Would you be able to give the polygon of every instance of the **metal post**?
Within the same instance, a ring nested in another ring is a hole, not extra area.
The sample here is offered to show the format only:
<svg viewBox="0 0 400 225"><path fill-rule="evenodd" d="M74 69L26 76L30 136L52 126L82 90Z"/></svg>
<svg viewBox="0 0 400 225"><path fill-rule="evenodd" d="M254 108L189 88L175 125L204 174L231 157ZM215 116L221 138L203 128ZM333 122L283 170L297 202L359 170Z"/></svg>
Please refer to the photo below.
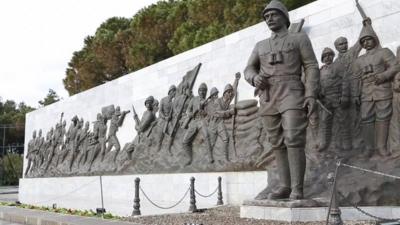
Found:
<svg viewBox="0 0 400 225"><path fill-rule="evenodd" d="M328 182L332 184L332 190L331 197L328 209L327 217L326 221L326 225L330 224L333 225L343 225L343 222L341 218L341 213L337 199L337 188L336 188L338 172L339 168L341 165L341 161L338 161L337 164L335 172L333 178L330 173L328 176Z"/></svg>
<svg viewBox="0 0 400 225"><path fill-rule="evenodd" d="M222 178L220 177L218 177L218 198L217 205L221 205L225 204L223 203L222 188L221 182Z"/></svg>
<svg viewBox="0 0 400 225"><path fill-rule="evenodd" d="M136 178L135 181L135 192L134 203L133 207L134 209L132 213L132 217L133 216L141 215L140 206L139 187L140 189L140 178Z"/></svg>
<svg viewBox="0 0 400 225"><path fill-rule="evenodd" d="M100 182L101 196L101 208L102 206L101 211L103 212L102 215L105 211L104 204L103 192L102 181L102 176L100 176Z"/></svg>
<svg viewBox="0 0 400 225"><path fill-rule="evenodd" d="M195 179L196 178L192 177L190 179L190 204L189 211L193 213L193 212L197 212L196 202L195 191Z"/></svg>

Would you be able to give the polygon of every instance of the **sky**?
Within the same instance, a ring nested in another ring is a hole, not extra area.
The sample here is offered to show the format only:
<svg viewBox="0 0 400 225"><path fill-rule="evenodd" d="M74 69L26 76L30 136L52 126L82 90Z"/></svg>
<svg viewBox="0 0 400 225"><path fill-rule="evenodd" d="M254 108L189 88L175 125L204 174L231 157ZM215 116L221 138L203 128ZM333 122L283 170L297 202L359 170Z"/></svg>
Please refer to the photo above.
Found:
<svg viewBox="0 0 400 225"><path fill-rule="evenodd" d="M62 80L65 76L65 71L74 51L80 50L83 46L83 41L86 36L93 35L102 22L113 16L130 18L140 9L159 0L39 0L1 0L0 5L0 27L1 31L0 38L0 96L3 102L7 99L25 103L33 107L38 107L38 101L43 99L51 88L55 90L60 97L67 98L68 94L63 86Z"/></svg>

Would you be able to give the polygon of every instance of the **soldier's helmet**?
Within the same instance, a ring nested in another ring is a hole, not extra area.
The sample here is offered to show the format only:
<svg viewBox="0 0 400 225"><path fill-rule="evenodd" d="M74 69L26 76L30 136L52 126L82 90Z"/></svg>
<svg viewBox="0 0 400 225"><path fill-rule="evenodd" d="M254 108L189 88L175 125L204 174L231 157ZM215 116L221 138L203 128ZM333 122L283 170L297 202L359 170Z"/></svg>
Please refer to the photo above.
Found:
<svg viewBox="0 0 400 225"><path fill-rule="evenodd" d="M169 88L168 93L169 95L172 91L176 91L176 89L177 89L175 85L171 85Z"/></svg>
<svg viewBox="0 0 400 225"><path fill-rule="evenodd" d="M328 55L332 55L334 58L335 54L335 53L331 48L327 47L328 48L324 48L322 52L321 59L322 62L324 58L325 57Z"/></svg>
<svg viewBox="0 0 400 225"><path fill-rule="evenodd" d="M34 139L36 136L36 130L34 130L32 135Z"/></svg>
<svg viewBox="0 0 400 225"><path fill-rule="evenodd" d="M75 115L71 120L71 121L76 122L78 122L79 121L78 116Z"/></svg>
<svg viewBox="0 0 400 225"><path fill-rule="evenodd" d="M227 84L224 89L224 92L222 93L224 93L231 90L233 91L233 86L231 84Z"/></svg>
<svg viewBox="0 0 400 225"><path fill-rule="evenodd" d="M120 114L121 116L121 111L120 106L117 106L115 110L115 115L119 116Z"/></svg>
<svg viewBox="0 0 400 225"><path fill-rule="evenodd" d="M379 46L379 39L377 35L374 30L373 30L371 26L368 25L363 27L359 38L359 42L362 46L362 41L367 37L372 37L375 41L377 46L378 44Z"/></svg>
<svg viewBox="0 0 400 225"><path fill-rule="evenodd" d="M213 87L210 91L210 96L217 95L218 95L219 92L217 88L215 87Z"/></svg>
<svg viewBox="0 0 400 225"><path fill-rule="evenodd" d="M154 97L152 96L148 96L150 97L147 97L145 101L145 105L148 103L152 105L153 105L154 101Z"/></svg>
<svg viewBox="0 0 400 225"><path fill-rule="evenodd" d="M205 83L201 83L199 87L199 90L204 89L202 90L207 90L208 89L206 84Z"/></svg>
<svg viewBox="0 0 400 225"><path fill-rule="evenodd" d="M98 121L102 120L102 114L100 113L97 114L97 119Z"/></svg>
<svg viewBox="0 0 400 225"><path fill-rule="evenodd" d="M262 13L263 18L265 19L264 17L265 13L269 11L274 9L279 11L286 17L287 21L287 28L289 28L290 24L290 19L288 11L286 7L283 3L278 0L272 0L264 9Z"/></svg>

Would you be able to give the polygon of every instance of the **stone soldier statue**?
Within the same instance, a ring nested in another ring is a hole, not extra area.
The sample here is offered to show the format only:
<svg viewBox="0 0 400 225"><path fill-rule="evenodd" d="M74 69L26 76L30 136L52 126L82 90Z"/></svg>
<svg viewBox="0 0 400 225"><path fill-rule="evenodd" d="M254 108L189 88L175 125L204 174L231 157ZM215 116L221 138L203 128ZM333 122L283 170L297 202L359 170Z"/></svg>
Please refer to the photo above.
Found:
<svg viewBox="0 0 400 225"><path fill-rule="evenodd" d="M348 121L340 125L340 129L342 146L343 150L350 150L352 147L352 137L356 136L359 132L360 120L359 111L359 107L360 103L358 98L356 98L356 90L359 88L352 85L360 83L353 81L359 79L355 74L353 70L353 65L355 61L361 52L362 48L358 40L352 47L348 48L348 39L344 37L340 37L335 40L334 45L337 51L338 51L338 55L334 62L334 64L340 76L342 77L345 84L350 90L349 94L351 99L347 102L343 101L342 107L348 110L342 110L342 115L344 118L348 118ZM369 18L363 21L364 25L369 22ZM348 100L346 99L340 99L343 100Z"/></svg>
<svg viewBox="0 0 400 225"><path fill-rule="evenodd" d="M199 96L192 98L189 103L186 113L186 118L182 125L185 129L189 125L187 130L183 138L182 146L184 150L188 155L188 160L185 165L190 165L192 162L192 143L197 133L200 131L206 143L206 148L208 152L209 159L209 163L213 163L214 161L212 152L212 148L209 136L207 125L207 113L205 109L209 99L206 99L207 91L207 85L203 82L199 87L198 92Z"/></svg>
<svg viewBox="0 0 400 225"><path fill-rule="evenodd" d="M224 89L223 96L220 98L214 99L210 105L214 109L212 113L208 112L210 117L209 122L210 137L213 148L214 148L217 138L217 136L221 138L223 144L222 148L224 152L226 162L229 161L229 138L228 134L227 129L224 123L224 119L231 118L235 113L235 109L230 107L231 102L235 96L234 86L236 86L240 78L240 74L238 73L234 82L233 86L231 84L227 84Z"/></svg>
<svg viewBox="0 0 400 225"><path fill-rule="evenodd" d="M145 106L147 110L144 112L139 124L138 123L135 127L136 131L137 129L138 135L141 135L141 138L145 136L144 135L148 130L153 122L156 120L156 116L154 110L154 104L155 100L153 96L149 96L145 101Z"/></svg>
<svg viewBox="0 0 400 225"><path fill-rule="evenodd" d="M400 103L400 73L398 73L395 77L393 83L393 90L394 94L393 99L393 114L391 119L390 128L390 141L389 141L393 157L397 157L400 156ZM397 55L396 53L398 63L400 63L400 47L398 47L397 50Z"/></svg>
<svg viewBox="0 0 400 225"><path fill-rule="evenodd" d="M62 123L62 125L59 136L58 143L59 147L57 147L56 155L57 153L56 166L57 166L62 162L64 153L66 150L66 145L64 141L64 137L66 134L66 123L65 119Z"/></svg>
<svg viewBox="0 0 400 225"><path fill-rule="evenodd" d="M36 166L31 169L38 169L40 167L41 163L44 160L42 159L43 155L42 152L44 151L43 147L44 143L44 137L42 137L42 130L40 129L38 133L38 136L35 143L35 155L34 166Z"/></svg>
<svg viewBox="0 0 400 225"><path fill-rule="evenodd" d="M77 165L85 164L87 160L88 154L89 136L90 132L89 129L89 125L90 127L89 121L86 121L85 123L84 130L83 128L78 136L78 141L79 155L77 161Z"/></svg>
<svg viewBox="0 0 400 225"><path fill-rule="evenodd" d="M393 96L392 83L394 77L399 70L399 67L395 55L387 48L382 48L376 34L371 25L364 26L360 37L359 42L366 51L366 53L358 58L354 65L354 70L361 79L357 95L361 102L361 126L365 148L364 157L370 157L376 149L381 156L388 156L390 153L387 148L387 144L390 120L392 115L392 100Z"/></svg>
<svg viewBox="0 0 400 225"><path fill-rule="evenodd" d="M325 48L322 53L321 60L324 64L320 70L321 77L320 80L321 87L320 98L326 108L321 111L320 137L319 151L322 151L329 147L330 141L331 143L334 116L336 116L338 120L338 125L342 128L342 124L346 124L347 116L347 106L350 100L350 92L347 80L344 79L334 64L333 61L335 54L333 50L329 48ZM347 126L342 129L340 129L339 135L346 133L344 130L349 128ZM349 137L346 137L341 140L347 139Z"/></svg>
<svg viewBox="0 0 400 225"><path fill-rule="evenodd" d="M162 130L162 131L159 142L158 150L160 150L162 146L163 140L166 134L169 138L171 134L170 131L170 127L172 126L173 106L173 101L175 97L176 93L176 87L177 86L173 85L169 88L168 92L168 96L164 97L161 101L159 115L160 126ZM171 146L166 146L169 147ZM170 150L169 148L168 151Z"/></svg>
<svg viewBox="0 0 400 225"><path fill-rule="evenodd" d="M83 128L83 124L84 122L82 117L77 123L76 127L75 132L73 143L71 151L71 158L69 162L69 168L71 172L72 168L72 167L75 160L79 152L80 138L81 134L82 135Z"/></svg>
<svg viewBox="0 0 400 225"><path fill-rule="evenodd" d="M302 199L304 178L306 162L305 151L307 119L307 108L309 116L315 111L319 82L319 72L318 63L308 36L304 33L289 33L288 28L290 24L289 15L287 9L280 1L272 0L266 7L263 12L264 19L272 33L271 37L257 43L249 59L244 74L247 81L255 87L260 96L260 107L259 114L268 134L269 138L276 161L279 178L278 188L271 193L267 194L267 189L258 195L256 199L282 199L286 198L295 199ZM305 82L300 81L303 68L305 76Z"/></svg>
<svg viewBox="0 0 400 225"><path fill-rule="evenodd" d="M36 129L32 134L32 138L28 143L28 151L26 155L26 159L28 160L25 172L25 176L27 175L31 167L32 163L34 163L35 154L36 154L35 150L36 134Z"/></svg>
<svg viewBox="0 0 400 225"><path fill-rule="evenodd" d="M104 159L105 154L106 150L106 143L107 123L107 118L100 113L98 113L97 116L97 121L95 122L93 130L94 134L94 138L99 142L100 150L101 161L105 160ZM90 164L92 164L95 159L96 155L97 154L93 154L91 160L90 159Z"/></svg>
<svg viewBox="0 0 400 225"><path fill-rule="evenodd" d="M126 114L130 112L131 111L124 111L121 113L119 105L118 107L117 105L116 109L111 118L109 131L108 134L107 141L108 145L106 151L107 153L111 151L114 146L116 152L119 152L120 148L120 144L118 139L116 135L117 132L119 127L121 127L124 121Z"/></svg>

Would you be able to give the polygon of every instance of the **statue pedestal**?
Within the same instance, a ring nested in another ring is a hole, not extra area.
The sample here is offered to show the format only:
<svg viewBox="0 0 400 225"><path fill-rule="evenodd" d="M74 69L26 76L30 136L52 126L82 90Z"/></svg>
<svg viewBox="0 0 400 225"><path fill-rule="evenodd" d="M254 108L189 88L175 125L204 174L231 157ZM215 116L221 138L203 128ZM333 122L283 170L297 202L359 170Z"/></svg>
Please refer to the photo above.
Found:
<svg viewBox="0 0 400 225"><path fill-rule="evenodd" d="M311 222L324 221L326 220L328 208L326 207L327 203L326 200L318 199L312 199L310 200L286 201L258 200L248 200L244 202L240 209L240 217L245 218L260 219L274 221L297 222ZM366 207L359 207L363 210L375 216L391 219L400 217L400 207L390 206L370 206ZM350 207L340 207L342 220L345 221L365 221L373 219Z"/></svg>

